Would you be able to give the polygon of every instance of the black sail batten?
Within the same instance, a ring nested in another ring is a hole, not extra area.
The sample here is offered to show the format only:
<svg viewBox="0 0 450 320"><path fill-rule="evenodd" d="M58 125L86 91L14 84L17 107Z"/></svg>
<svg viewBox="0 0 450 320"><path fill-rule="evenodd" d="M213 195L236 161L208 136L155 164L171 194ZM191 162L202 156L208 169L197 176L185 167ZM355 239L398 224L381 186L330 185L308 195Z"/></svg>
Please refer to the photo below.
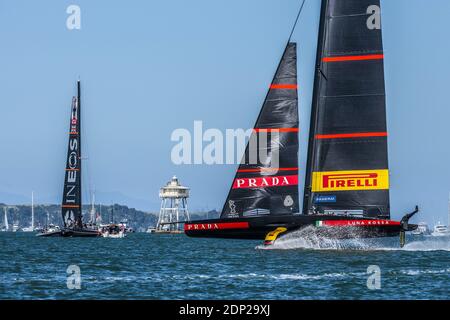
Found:
<svg viewBox="0 0 450 320"><path fill-rule="evenodd" d="M323 0L322 5L315 80L308 152L308 160L304 196L304 213L353 213L386 218L390 218L389 195L389 180L387 146L387 137L383 53L381 29L380 0Z"/></svg>
<svg viewBox="0 0 450 320"><path fill-rule="evenodd" d="M299 123L298 114L297 69L296 44L289 42L286 47L280 61L258 117L242 160L237 171L222 211L221 218L233 218L272 215L287 215L299 212L298 195L298 127ZM256 150L249 146L257 146Z"/></svg>
<svg viewBox="0 0 450 320"><path fill-rule="evenodd" d="M81 180L81 119L80 100L81 96L80 91L80 81L77 82L77 97L73 97L72 101L70 117L69 136L68 151L67 155L66 168L64 183L62 207L62 214L63 222L65 227L75 227L82 228L82 203Z"/></svg>

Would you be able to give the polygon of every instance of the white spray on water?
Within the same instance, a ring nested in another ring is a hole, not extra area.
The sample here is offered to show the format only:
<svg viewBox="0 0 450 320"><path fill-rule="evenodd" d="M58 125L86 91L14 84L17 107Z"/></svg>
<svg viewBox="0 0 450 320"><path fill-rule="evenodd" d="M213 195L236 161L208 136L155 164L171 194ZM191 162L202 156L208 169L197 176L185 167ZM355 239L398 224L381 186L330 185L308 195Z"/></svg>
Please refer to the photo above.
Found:
<svg viewBox="0 0 450 320"><path fill-rule="evenodd" d="M395 250L410 251L450 251L450 237L440 237L424 236L409 238L407 244L401 249L399 245L399 239L394 237L384 238L364 238L336 239L328 238L318 233L318 229L312 226L309 226L290 233L276 240L274 244L270 246L265 246L261 245L256 247L256 249L271 250L285 250L294 249L317 250L350 250L373 251L391 251Z"/></svg>

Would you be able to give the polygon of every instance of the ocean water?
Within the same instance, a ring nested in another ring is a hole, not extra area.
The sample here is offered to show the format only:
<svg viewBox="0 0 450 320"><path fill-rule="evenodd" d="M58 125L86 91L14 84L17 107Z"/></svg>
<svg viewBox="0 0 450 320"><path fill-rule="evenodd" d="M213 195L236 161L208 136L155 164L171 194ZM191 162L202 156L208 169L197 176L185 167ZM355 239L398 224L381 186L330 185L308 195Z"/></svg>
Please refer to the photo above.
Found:
<svg viewBox="0 0 450 320"><path fill-rule="evenodd" d="M38 238L30 233L12 233L0 232L0 299L289 299L450 299L450 237L410 237L404 249L398 249L398 239L392 238L387 239L335 241L310 237L306 239L301 233L282 240L269 250L260 246L261 242L255 241L188 238L184 235L131 234L124 239ZM80 289L69 289L67 285L69 275L67 270L70 265L80 267ZM379 286L368 288L368 276L379 276ZM377 266L379 272L367 274L369 266Z"/></svg>

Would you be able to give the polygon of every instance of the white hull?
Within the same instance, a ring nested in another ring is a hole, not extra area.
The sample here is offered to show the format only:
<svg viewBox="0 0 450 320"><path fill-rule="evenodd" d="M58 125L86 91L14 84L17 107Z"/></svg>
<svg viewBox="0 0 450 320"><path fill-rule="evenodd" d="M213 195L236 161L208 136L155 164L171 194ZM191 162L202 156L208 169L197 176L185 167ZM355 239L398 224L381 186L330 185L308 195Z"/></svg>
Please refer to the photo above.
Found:
<svg viewBox="0 0 450 320"><path fill-rule="evenodd" d="M104 232L103 234L102 232L102 237L107 238L123 238L125 237L125 233L121 232L120 232L117 234L111 234L108 232Z"/></svg>
<svg viewBox="0 0 450 320"><path fill-rule="evenodd" d="M58 226L50 225L41 230L35 235L41 237L43 237L56 236L61 234L61 230Z"/></svg>
<svg viewBox="0 0 450 320"><path fill-rule="evenodd" d="M439 237L450 236L450 231L447 231L443 232L434 232L430 234L435 237Z"/></svg>
<svg viewBox="0 0 450 320"><path fill-rule="evenodd" d="M412 235L417 235L415 236L422 235L426 235L430 233L427 224L424 222L420 222L417 229L411 232Z"/></svg>
<svg viewBox="0 0 450 320"><path fill-rule="evenodd" d="M450 236L450 231L449 227L446 226L439 223L435 226L433 232L432 231L432 236Z"/></svg>

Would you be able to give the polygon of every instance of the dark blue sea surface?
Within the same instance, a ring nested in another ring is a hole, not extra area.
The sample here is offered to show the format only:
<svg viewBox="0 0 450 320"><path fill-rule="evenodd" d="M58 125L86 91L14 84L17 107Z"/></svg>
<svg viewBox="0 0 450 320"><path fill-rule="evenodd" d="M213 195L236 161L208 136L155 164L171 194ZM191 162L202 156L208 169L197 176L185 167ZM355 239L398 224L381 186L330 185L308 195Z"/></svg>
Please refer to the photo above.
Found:
<svg viewBox="0 0 450 320"><path fill-rule="evenodd" d="M287 299L291 300L304 299L450 299L450 237L409 237L407 246L403 250L398 249L398 239L383 239L364 241L357 240L342 242L313 239L292 238L281 241L270 250L262 248L259 241L224 240L216 239L194 239L181 235L131 234L124 239L86 238L38 238L32 233L16 233L0 232L0 299ZM81 289L67 289L68 275L67 270L70 265L79 266L81 274ZM367 285L369 275L367 271L370 265L378 266L380 273L380 289L369 289Z"/></svg>

